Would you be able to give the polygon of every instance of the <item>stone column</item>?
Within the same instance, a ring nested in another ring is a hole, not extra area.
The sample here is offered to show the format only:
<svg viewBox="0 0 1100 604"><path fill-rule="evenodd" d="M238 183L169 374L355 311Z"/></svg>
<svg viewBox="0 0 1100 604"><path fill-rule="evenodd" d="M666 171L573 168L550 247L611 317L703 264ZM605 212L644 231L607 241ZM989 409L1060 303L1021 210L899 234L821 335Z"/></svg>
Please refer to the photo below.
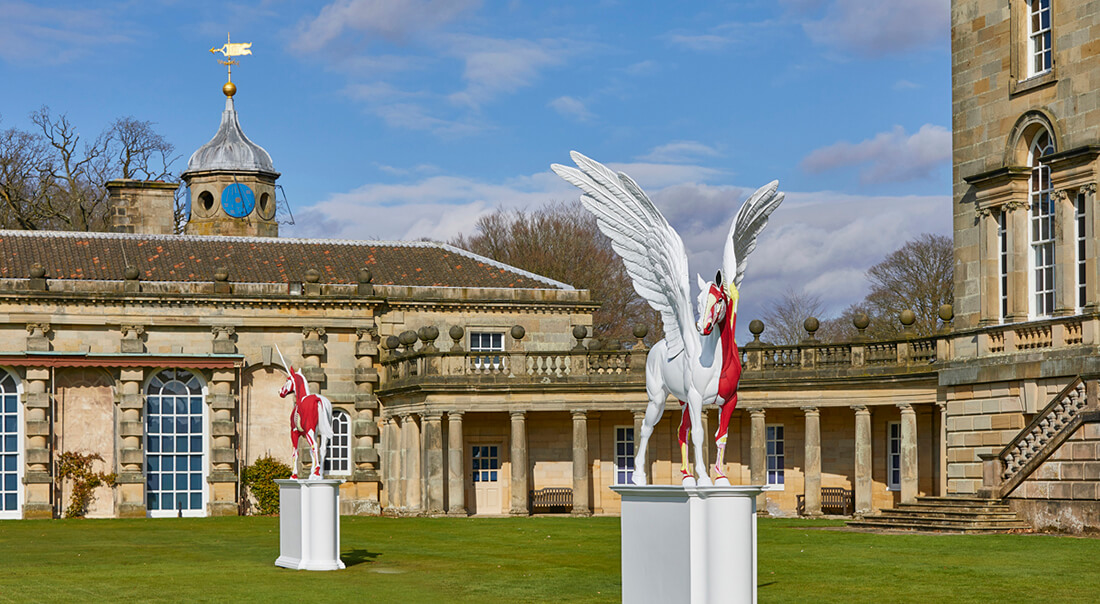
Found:
<svg viewBox="0 0 1100 604"><path fill-rule="evenodd" d="M116 401L118 407L119 461L118 490L119 504L119 516L123 518L145 518L147 513L145 490L143 438L144 434L144 399L141 389L145 378L144 370L140 368L125 368L120 370L119 392Z"/></svg>
<svg viewBox="0 0 1100 604"><path fill-rule="evenodd" d="M646 412L643 410L633 412L634 428L634 437L635 451L636 453L641 442L642 428ZM650 471L651 446L652 442L647 443L647 452L646 459L642 460L642 467L640 468L645 474L650 484L652 484L652 477ZM574 414L574 421L576 421L576 417Z"/></svg>
<svg viewBox="0 0 1100 604"><path fill-rule="evenodd" d="M422 511L422 477L421 454L421 442L420 427L417 423L416 416L411 414L403 418L402 434L406 437L403 449L403 465L405 504L409 512L416 513Z"/></svg>
<svg viewBox="0 0 1100 604"><path fill-rule="evenodd" d="M237 411L237 397L233 391L234 387L237 382L237 373L235 369L217 369L212 372L210 386L210 395L206 398L211 411L212 460L210 473L207 479L210 486L209 512L211 516L225 516L236 515L240 512L237 500L238 487L237 482L237 439L235 418Z"/></svg>
<svg viewBox="0 0 1100 604"><path fill-rule="evenodd" d="M767 485L766 460L766 441L765 410L757 408L749 409L750 417L750 480L752 485ZM766 493L761 493L757 498L757 508L759 513L766 514Z"/></svg>
<svg viewBox="0 0 1100 604"><path fill-rule="evenodd" d="M936 495L942 497L947 495L947 481L946 462L947 452L946 423L947 419L946 410L946 402L936 402L938 423L937 430L937 442L935 463L933 465L933 472L936 477L937 484Z"/></svg>
<svg viewBox="0 0 1100 604"><path fill-rule="evenodd" d="M467 516L465 505L465 477L464 454L465 449L463 433L463 411L453 410L447 413L448 423L448 515Z"/></svg>
<svg viewBox="0 0 1100 604"><path fill-rule="evenodd" d="M854 486L855 513L858 517L872 513L872 456L871 413L865 405L856 405L851 408L855 411L855 473Z"/></svg>
<svg viewBox="0 0 1100 604"><path fill-rule="evenodd" d="M302 331L304 338L301 352L303 360L302 372L307 381L311 393L319 394L324 384L325 378L321 364L326 352L323 337L327 333L324 327L304 327Z"/></svg>
<svg viewBox="0 0 1100 604"><path fill-rule="evenodd" d="M802 409L805 414L805 450L804 463L805 468L804 487L804 514L811 516L821 516L821 462L820 419L818 407L803 407Z"/></svg>
<svg viewBox="0 0 1100 604"><path fill-rule="evenodd" d="M1028 220L1027 203L1014 202L1005 205L1006 234L1009 239L1008 246L1008 313L1007 322L1018 322L1027 320L1029 307L1028 284Z"/></svg>
<svg viewBox="0 0 1100 604"><path fill-rule="evenodd" d="M1055 299L1053 316L1067 316L1075 313L1078 299L1077 290L1077 250L1075 209L1077 193L1076 189L1069 190L1061 189L1053 193L1055 244L1054 256L1055 262Z"/></svg>
<svg viewBox="0 0 1100 604"><path fill-rule="evenodd" d="M376 415L380 406L374 390L379 380L378 372L374 365L378 353L377 332L371 319L370 326L356 330L357 339L355 353L356 364L355 371L355 415L352 426L352 460L353 464L352 481L356 482L351 505L355 514L373 515L380 511L379 493L381 480L379 447L377 441L380 435Z"/></svg>
<svg viewBox="0 0 1100 604"><path fill-rule="evenodd" d="M572 410L573 426L573 457L572 461L573 475L573 505L572 514L586 516L591 514L591 509L589 503L590 494L588 434L586 410Z"/></svg>
<svg viewBox="0 0 1100 604"><path fill-rule="evenodd" d="M916 501L918 482L916 415L915 411L910 404L898 404L901 411L901 447L900 470L901 486L900 484L901 503L912 503Z"/></svg>
<svg viewBox="0 0 1100 604"><path fill-rule="evenodd" d="M389 416L389 425L390 435L388 441L388 488L389 492L388 499L389 505L395 513L406 507L404 483L404 453L406 436L403 429L404 423L408 420L407 415L402 417L394 416Z"/></svg>
<svg viewBox="0 0 1100 604"><path fill-rule="evenodd" d="M23 518L29 519L40 518L52 519L53 511L51 502L52 478L50 470L50 395L49 390L50 372L49 368L27 368L24 398L25 446L26 462L24 479L25 488L23 510Z"/></svg>
<svg viewBox="0 0 1100 604"><path fill-rule="evenodd" d="M980 244L979 248L980 258L980 293L981 297L980 324L985 325L999 324L1000 314L1000 242L998 234L999 229L998 218L1001 210L991 210L986 208L979 211Z"/></svg>
<svg viewBox="0 0 1100 604"><path fill-rule="evenodd" d="M442 413L437 411L430 411L422 414L423 429L424 463L426 480L425 505L427 513L433 515L440 515L444 513L444 470L442 424Z"/></svg>
<svg viewBox="0 0 1100 604"><path fill-rule="evenodd" d="M510 415L511 419L511 442L510 453L511 475L511 501L510 514L526 516L529 512L527 437L526 432L526 411L512 411Z"/></svg>

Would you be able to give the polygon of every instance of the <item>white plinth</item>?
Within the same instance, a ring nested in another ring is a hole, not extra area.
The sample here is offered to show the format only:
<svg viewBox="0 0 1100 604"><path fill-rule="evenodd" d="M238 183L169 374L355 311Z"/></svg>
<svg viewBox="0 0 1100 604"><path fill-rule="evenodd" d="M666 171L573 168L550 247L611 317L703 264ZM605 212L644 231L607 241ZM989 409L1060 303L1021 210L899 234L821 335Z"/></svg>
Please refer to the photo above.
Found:
<svg viewBox="0 0 1100 604"><path fill-rule="evenodd" d="M621 495L622 601L632 603L657 603L756 602L756 498L763 490L763 486L719 486L705 487L616 485L610 488Z"/></svg>
<svg viewBox="0 0 1100 604"><path fill-rule="evenodd" d="M331 570L344 569L345 565L340 559L340 536L339 489L344 480L287 480L275 480L280 489L280 555L274 564L285 568L305 570Z"/></svg>

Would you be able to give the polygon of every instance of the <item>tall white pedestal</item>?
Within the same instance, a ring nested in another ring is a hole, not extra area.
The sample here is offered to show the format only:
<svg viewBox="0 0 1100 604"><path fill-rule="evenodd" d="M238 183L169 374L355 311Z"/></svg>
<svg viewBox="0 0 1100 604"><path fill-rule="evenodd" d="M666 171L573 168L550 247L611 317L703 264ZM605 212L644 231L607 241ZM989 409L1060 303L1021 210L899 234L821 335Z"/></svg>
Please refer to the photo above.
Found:
<svg viewBox="0 0 1100 604"><path fill-rule="evenodd" d="M280 555L274 564L285 568L305 570L331 570L344 569L345 565L340 559L340 537L339 488L343 480L286 480L275 480L280 489Z"/></svg>
<svg viewBox="0 0 1100 604"><path fill-rule="evenodd" d="M756 603L756 498L763 490L763 486L719 486L705 487L616 485L610 488L621 495L622 601L632 603Z"/></svg>

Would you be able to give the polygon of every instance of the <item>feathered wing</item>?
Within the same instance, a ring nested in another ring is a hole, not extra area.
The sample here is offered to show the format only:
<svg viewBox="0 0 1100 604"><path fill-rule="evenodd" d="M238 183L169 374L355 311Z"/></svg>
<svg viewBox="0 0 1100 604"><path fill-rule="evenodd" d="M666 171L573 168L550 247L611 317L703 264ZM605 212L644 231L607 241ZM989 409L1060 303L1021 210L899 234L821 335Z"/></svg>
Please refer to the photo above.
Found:
<svg viewBox="0 0 1100 604"><path fill-rule="evenodd" d="M765 226L771 213L780 205L784 198L784 194L777 191L779 181L772 181L752 194L740 208L731 224L724 251L722 268L724 279L729 280L731 276L735 287L739 286L743 276L749 254L755 249L758 236Z"/></svg>
<svg viewBox="0 0 1100 604"><path fill-rule="evenodd" d="M551 166L557 174L583 191L582 204L596 216L599 229L611 239L613 248L622 258L637 292L661 315L670 358L679 354L687 347L693 348L697 335L694 327L687 268L687 257L682 240L648 197L628 175L615 172L575 151L570 155L580 169L555 164Z"/></svg>

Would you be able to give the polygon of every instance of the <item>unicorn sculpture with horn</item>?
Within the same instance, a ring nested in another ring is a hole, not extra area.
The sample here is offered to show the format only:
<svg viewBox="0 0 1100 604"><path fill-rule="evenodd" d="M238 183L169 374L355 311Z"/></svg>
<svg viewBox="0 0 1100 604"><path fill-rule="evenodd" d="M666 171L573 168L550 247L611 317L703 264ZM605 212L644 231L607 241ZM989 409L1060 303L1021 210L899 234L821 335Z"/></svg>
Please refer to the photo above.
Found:
<svg viewBox="0 0 1100 604"><path fill-rule="evenodd" d="M312 463L309 480L322 479L323 457L328 443L333 436L332 421L333 414L331 401L323 396L310 393L306 380L300 371L287 364L281 352L276 345L287 379L279 392L279 397L284 398L293 392L295 396L295 403L290 418L291 432L293 480L298 478L298 446L300 438L304 436L309 444Z"/></svg>
<svg viewBox="0 0 1100 604"><path fill-rule="evenodd" d="M775 181L759 189L742 205L733 220L725 244L722 266L712 283L699 278L698 322L692 314L686 251L680 237L640 187L627 174L615 172L575 151L570 155L580 169L553 164L553 171L583 191L582 204L596 216L599 229L612 240L613 249L620 255L638 293L661 315L665 337L651 348L646 362L646 386L648 403L636 454L632 482L641 486L647 483L645 459L648 441L664 410L668 394L676 397L683 407L678 438L681 450L683 485L712 485L703 457L702 410L705 404L715 403L720 409L720 422L716 433L717 457L714 466L717 484L730 485L723 472L726 435L730 418L737 402L737 388L741 372L740 356L734 337L738 292L748 257L768 219L784 198ZM689 473L688 437L694 445L695 475Z"/></svg>

